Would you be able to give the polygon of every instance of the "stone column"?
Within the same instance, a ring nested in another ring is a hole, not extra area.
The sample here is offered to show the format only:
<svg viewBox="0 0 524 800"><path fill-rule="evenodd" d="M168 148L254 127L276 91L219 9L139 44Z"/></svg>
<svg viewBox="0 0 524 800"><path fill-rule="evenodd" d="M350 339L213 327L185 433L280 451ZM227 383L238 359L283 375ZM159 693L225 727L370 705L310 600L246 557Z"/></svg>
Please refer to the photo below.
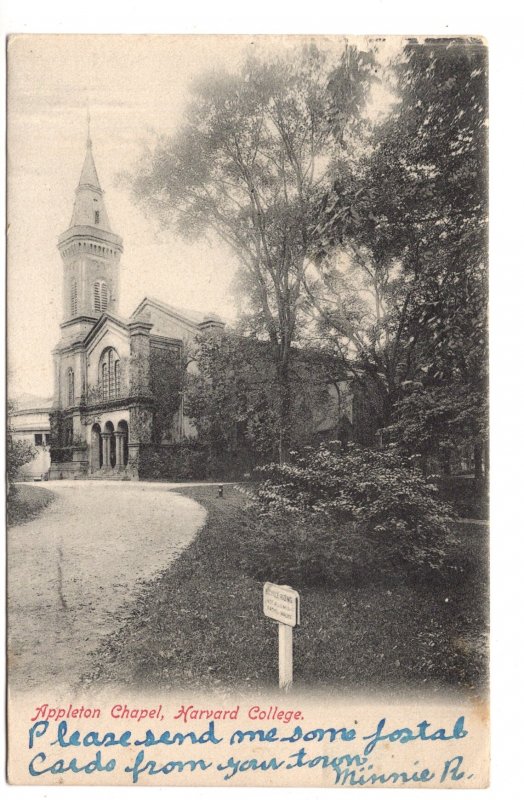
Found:
<svg viewBox="0 0 524 800"><path fill-rule="evenodd" d="M129 324L130 340L129 381L129 391L130 395L140 397L151 397L150 374L150 334L153 324L140 320L136 320Z"/></svg>
<svg viewBox="0 0 524 800"><path fill-rule="evenodd" d="M129 443L128 448L128 460L127 471L130 476L132 480L139 480L139 468L138 470L139 460L140 444Z"/></svg>
<svg viewBox="0 0 524 800"><path fill-rule="evenodd" d="M116 446L115 450L116 454L116 461L115 466L117 469L124 466L123 452L124 436L124 432L116 431L115 432Z"/></svg>
<svg viewBox="0 0 524 800"><path fill-rule="evenodd" d="M102 467L106 468L111 466L110 461L110 445L111 433L107 432L104 432L101 434L103 443L102 456Z"/></svg>

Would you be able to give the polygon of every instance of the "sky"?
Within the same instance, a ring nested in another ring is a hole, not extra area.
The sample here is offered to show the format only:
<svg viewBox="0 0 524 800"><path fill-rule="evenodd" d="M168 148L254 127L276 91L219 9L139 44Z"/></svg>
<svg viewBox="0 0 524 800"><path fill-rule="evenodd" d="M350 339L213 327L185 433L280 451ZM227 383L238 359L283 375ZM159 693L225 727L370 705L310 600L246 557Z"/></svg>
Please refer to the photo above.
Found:
<svg viewBox="0 0 524 800"><path fill-rule="evenodd" d="M192 38L80 36L46 36L11 38L9 49L8 236L8 358L10 393L26 392L42 395L52 394L52 349L58 341L61 316L62 262L56 246L57 238L69 225L75 191L85 154L87 106L89 102L93 152L113 230L124 238L124 252L121 263L120 313L127 317L145 295L157 296L168 303L204 311L214 310L226 317L234 316L235 310L229 288L234 268L228 251L204 244L189 245L166 234L159 235L154 221L145 217L132 201L126 188L116 186L118 172L132 168L153 131L169 132L182 120L189 76L224 61L235 64L247 42L229 39L226 47L213 38L196 41Z"/></svg>
<svg viewBox="0 0 524 800"><path fill-rule="evenodd" d="M27 393L48 397L52 392L52 350L59 338L62 302L61 297L62 263L56 245L58 236L67 229L85 152L88 104L94 157L113 231L123 237L124 249L121 264L120 314L128 317L144 296L154 296L174 305L204 312L214 311L230 322L236 317L236 307L231 288L236 262L224 245L202 241L190 244L158 228L133 202L127 189L116 181L119 173L133 168L145 142L151 142L155 132L169 133L183 121L191 78L211 68L237 69L247 49L254 47L289 47L296 43L293 37L255 42L248 36L129 36L44 35L11 37L8 50L8 369L10 394Z"/></svg>

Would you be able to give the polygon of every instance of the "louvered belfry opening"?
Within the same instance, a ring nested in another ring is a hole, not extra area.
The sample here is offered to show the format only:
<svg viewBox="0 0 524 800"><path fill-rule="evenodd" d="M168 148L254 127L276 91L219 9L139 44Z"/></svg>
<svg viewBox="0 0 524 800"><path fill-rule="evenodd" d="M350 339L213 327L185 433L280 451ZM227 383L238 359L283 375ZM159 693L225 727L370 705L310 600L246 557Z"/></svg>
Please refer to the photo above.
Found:
<svg viewBox="0 0 524 800"><path fill-rule="evenodd" d="M104 281L95 281L93 289L93 305L94 311L100 313L107 310L109 296L107 283Z"/></svg>

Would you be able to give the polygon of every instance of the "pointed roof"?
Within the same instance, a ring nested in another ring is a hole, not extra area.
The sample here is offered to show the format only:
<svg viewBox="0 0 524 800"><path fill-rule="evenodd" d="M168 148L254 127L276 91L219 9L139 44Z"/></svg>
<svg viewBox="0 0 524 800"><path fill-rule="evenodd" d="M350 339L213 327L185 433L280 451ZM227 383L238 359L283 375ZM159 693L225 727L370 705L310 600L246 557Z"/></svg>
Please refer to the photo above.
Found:
<svg viewBox="0 0 524 800"><path fill-rule="evenodd" d="M171 316L175 317L194 326L197 326L207 319L207 315L197 311L173 306L162 301L154 297L146 296L132 313L130 318L134 319L141 318L145 313L147 316L147 307L152 306Z"/></svg>
<svg viewBox="0 0 524 800"><path fill-rule="evenodd" d="M180 326L187 331L194 333L206 329L211 324L215 327L225 328L225 324L217 314L203 313L170 305L153 297L145 297L130 317L130 321L139 321L154 322L153 334L174 338L180 338ZM151 315L152 308L161 314Z"/></svg>
<svg viewBox="0 0 524 800"><path fill-rule="evenodd" d="M63 257L72 241L81 241L88 239L96 244L109 245L119 252L123 251L122 238L112 231L104 200L104 193L100 184L93 156L88 114L88 122L86 152L78 185L76 189L72 217L68 228L58 237L58 247Z"/></svg>
<svg viewBox="0 0 524 800"><path fill-rule="evenodd" d="M87 146L86 153L78 187L86 186L99 191L100 193L102 192L99 181L96 169L92 152L92 142L89 136L87 140Z"/></svg>
<svg viewBox="0 0 524 800"><path fill-rule="evenodd" d="M94 160L90 134L88 129L85 157L78 185L69 229L89 226L104 234L113 232L112 231L104 200L104 194L100 184Z"/></svg>
<svg viewBox="0 0 524 800"><path fill-rule="evenodd" d="M88 345L95 339L97 335L108 323L112 323L123 330L127 330L129 325L130 320L127 319L113 312L105 311L89 331L84 338L84 344Z"/></svg>

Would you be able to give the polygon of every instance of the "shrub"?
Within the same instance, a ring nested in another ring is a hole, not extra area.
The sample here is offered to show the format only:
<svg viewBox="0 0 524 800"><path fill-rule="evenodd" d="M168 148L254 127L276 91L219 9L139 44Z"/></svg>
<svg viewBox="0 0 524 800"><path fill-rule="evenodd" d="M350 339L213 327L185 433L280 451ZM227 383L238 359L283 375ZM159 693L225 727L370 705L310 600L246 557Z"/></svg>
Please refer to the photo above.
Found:
<svg viewBox="0 0 524 800"><path fill-rule="evenodd" d="M451 527L454 515L450 507L439 499L436 490L409 461L403 461L395 451L374 451L350 445L345 453L335 452L324 445L317 449L308 448L301 454L293 454L292 462L282 465L272 464L256 469L262 481L248 491L249 505L259 520L251 544L254 565L249 570L257 576L287 574L297 582L310 583L328 582L337 583L393 572L405 574L407 568L442 570L446 564L446 553L453 538Z"/></svg>
<svg viewBox="0 0 524 800"><path fill-rule="evenodd" d="M207 454L194 440L188 440L176 445L152 445L143 449L140 455L139 475L143 479L192 480L200 480L207 477Z"/></svg>
<svg viewBox="0 0 524 800"><path fill-rule="evenodd" d="M10 491L14 488L13 484L17 477L22 466L27 463L33 460L37 453L36 449L27 441L19 439L13 437L11 431L7 431L7 436L6 460L8 484Z"/></svg>
<svg viewBox="0 0 524 800"><path fill-rule="evenodd" d="M240 566L255 579L296 586L341 585L346 583L359 584L366 577L372 556L369 546L352 525L346 525L343 531L325 518L302 515L282 515L250 520L248 537L240 544Z"/></svg>
<svg viewBox="0 0 524 800"><path fill-rule="evenodd" d="M468 476L451 475L449 476L430 476L429 480L436 485L440 497L453 506L459 516L463 518L484 519L489 519L489 502L486 484Z"/></svg>

